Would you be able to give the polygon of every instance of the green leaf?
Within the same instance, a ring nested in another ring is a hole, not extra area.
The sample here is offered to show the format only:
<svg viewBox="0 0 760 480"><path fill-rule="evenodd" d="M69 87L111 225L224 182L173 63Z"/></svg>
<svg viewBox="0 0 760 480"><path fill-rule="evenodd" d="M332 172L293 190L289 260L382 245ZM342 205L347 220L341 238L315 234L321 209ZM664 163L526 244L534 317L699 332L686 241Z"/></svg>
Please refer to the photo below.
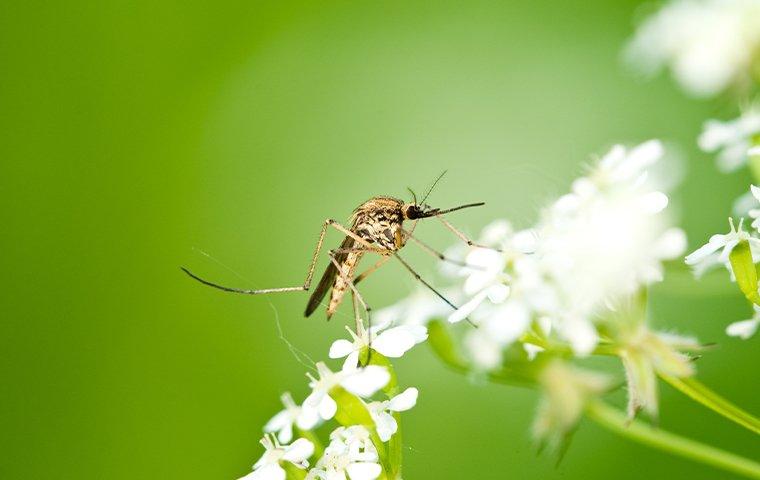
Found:
<svg viewBox="0 0 760 480"><path fill-rule="evenodd" d="M286 461L281 461L280 464L286 471L286 480L301 480L305 479L307 472L306 470L298 468L298 467L290 462Z"/></svg>
<svg viewBox="0 0 760 480"><path fill-rule="evenodd" d="M369 413L364 404L360 399L338 385L330 390L329 395L336 401L338 408L335 417L336 421L344 426L361 425L374 428L374 423Z"/></svg>
<svg viewBox="0 0 760 480"><path fill-rule="evenodd" d="M368 364L379 366L386 368L390 375L390 379L387 385L383 389L383 391L389 398L399 393L397 378L395 371L389 359L380 353L374 350L370 351Z"/></svg>
<svg viewBox="0 0 760 480"><path fill-rule="evenodd" d="M747 240L741 240L731 252L729 258L737 283L745 297L751 302L760 306L760 294L758 294L758 276L753 259L749 243Z"/></svg>

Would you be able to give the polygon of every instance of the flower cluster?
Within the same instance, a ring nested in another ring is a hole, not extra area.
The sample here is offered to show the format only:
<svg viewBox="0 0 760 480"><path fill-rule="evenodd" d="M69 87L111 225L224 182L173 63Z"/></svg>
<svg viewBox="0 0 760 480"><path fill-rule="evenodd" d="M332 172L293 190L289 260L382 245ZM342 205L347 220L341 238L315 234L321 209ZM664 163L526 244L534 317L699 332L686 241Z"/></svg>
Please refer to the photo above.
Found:
<svg viewBox="0 0 760 480"><path fill-rule="evenodd" d="M751 184L750 193L755 203L755 208L749 209L749 215L752 221L749 232L744 230L744 218L735 226L733 219L729 218L729 232L725 234L718 234L712 235L707 243L690 254L685 259L686 263L692 267L695 274L698 278L712 268L722 265L728 270L732 281L738 282L740 287L747 297L754 305L754 316L749 319L732 323L725 329L728 335L746 339L752 336L760 323L760 299L756 274L747 276L746 272L754 272L756 263L760 262L760 204L760 188Z"/></svg>
<svg viewBox="0 0 760 480"><path fill-rule="evenodd" d="M690 94L703 97L716 94L731 86L743 86L753 77L758 75L758 53L760 49L760 0L673 0L643 22L625 50L626 59L645 74L653 74L665 67L669 67L675 79Z"/></svg>
<svg viewBox="0 0 760 480"><path fill-rule="evenodd" d="M417 402L418 390L411 387L400 393L388 357L396 358L427 338L427 329L423 326L392 326L390 322L384 322L366 331L363 327L357 332L349 331L353 340L336 340L328 352L331 358L347 357L340 371L332 371L323 361L315 364L316 374L307 373L311 392L299 406L289 392L284 393L281 398L284 408L270 419L264 427L265 436L262 440L266 453L253 465L253 471L243 478L247 480L283 480L295 471L294 478L329 480L373 480L385 474L385 478L395 478L400 459L389 459L390 451L401 452L401 448L389 446L399 428L399 412L410 410ZM330 433L328 446L323 449L314 430L333 418L340 425ZM386 395L385 399L373 399L381 390ZM313 456L316 460L311 468L309 461Z"/></svg>
<svg viewBox="0 0 760 480"><path fill-rule="evenodd" d="M580 400L587 397L587 392L599 393L610 383L596 374L579 375L577 383L556 379L568 377L548 371L577 372L559 360L569 352L580 357L604 351L621 357L629 385L629 411L632 416L641 409L656 415L656 387L650 380L657 371L684 377L694 373L688 357L678 352L698 347L694 339L650 331L645 318L646 287L663 279L663 262L679 258L687 246L684 232L672 226L667 210L668 198L660 187L663 183L654 173L665 152L659 141L649 141L630 149L616 145L594 165L586 175L574 181L571 190L545 209L535 226L517 231L508 221L495 221L484 230L477 243L485 248L453 248L447 253L462 260L468 266L453 268L448 264L443 271L457 283L447 291L463 301L458 309L445 315L431 306L431 299L417 295L379 313L416 324L442 317L455 324L467 318L477 326L466 330L462 341L474 369L493 372L522 360L537 364L531 374L538 385L548 391L547 398L553 398L551 391L574 392ZM556 414L562 421L546 421L554 415L543 406L535 431L548 438L547 424L566 430L580 416L581 407L571 409L572 415ZM558 405L548 400L544 405Z"/></svg>

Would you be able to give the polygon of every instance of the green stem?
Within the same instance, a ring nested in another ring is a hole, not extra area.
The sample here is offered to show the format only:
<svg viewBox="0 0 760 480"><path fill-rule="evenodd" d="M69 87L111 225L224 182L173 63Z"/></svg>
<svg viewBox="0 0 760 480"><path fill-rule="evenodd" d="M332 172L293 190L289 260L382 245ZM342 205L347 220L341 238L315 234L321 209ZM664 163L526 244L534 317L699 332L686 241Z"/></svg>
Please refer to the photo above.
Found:
<svg viewBox="0 0 760 480"><path fill-rule="evenodd" d="M629 421L626 415L600 401L596 400L588 405L586 411L587 416L601 426L625 437L651 447L658 449L753 479L760 479L760 464L756 462L736 455L677 435L660 429L655 428L637 420Z"/></svg>
<svg viewBox="0 0 760 480"><path fill-rule="evenodd" d="M760 420L714 392L697 380L693 378L679 378L661 374L659 376L666 382L686 395L699 403L730 420L750 430L757 434L760 434Z"/></svg>

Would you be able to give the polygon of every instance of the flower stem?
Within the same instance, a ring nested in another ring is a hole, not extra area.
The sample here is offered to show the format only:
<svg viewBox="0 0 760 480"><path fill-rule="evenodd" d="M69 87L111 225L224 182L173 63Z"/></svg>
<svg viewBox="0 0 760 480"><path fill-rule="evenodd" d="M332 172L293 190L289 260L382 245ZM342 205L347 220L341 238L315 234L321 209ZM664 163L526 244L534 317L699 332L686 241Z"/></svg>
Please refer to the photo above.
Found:
<svg viewBox="0 0 760 480"><path fill-rule="evenodd" d="M760 464L754 461L736 455L663 430L655 428L637 420L629 421L625 414L597 399L588 405L586 411L587 417L613 432L648 446L658 449L750 478L760 479Z"/></svg>
<svg viewBox="0 0 760 480"><path fill-rule="evenodd" d="M689 397L706 407L757 434L760 434L760 419L745 411L711 390L699 381L693 378L681 378L673 377L668 375L660 374L660 378Z"/></svg>

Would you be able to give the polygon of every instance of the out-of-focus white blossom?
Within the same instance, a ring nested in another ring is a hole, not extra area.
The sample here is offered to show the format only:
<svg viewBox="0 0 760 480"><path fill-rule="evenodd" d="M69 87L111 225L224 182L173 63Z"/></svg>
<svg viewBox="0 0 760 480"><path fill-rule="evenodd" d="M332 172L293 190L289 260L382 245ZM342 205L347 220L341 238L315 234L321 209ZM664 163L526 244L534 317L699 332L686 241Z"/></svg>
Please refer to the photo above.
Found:
<svg viewBox="0 0 760 480"><path fill-rule="evenodd" d="M658 413L658 398L657 373L679 378L694 375L694 369L690 357L678 350L693 350L699 348L696 338L651 331L643 322L640 326L619 339L622 346L619 353L625 370L628 389L628 414L630 418L634 417L638 411L644 410L652 417L656 417Z"/></svg>
<svg viewBox="0 0 760 480"><path fill-rule="evenodd" d="M745 340L753 336L756 332L760 323L760 307L753 305L754 311L753 317L749 319L735 322L730 324L726 329L726 334L730 336L737 337Z"/></svg>
<svg viewBox="0 0 760 480"><path fill-rule="evenodd" d="M760 240L753 237L743 229L743 219L741 219L737 229L734 225L733 219L729 219L730 231L726 234L716 234L711 237L707 243L690 254L685 259L686 264L691 266L694 272L695 276L699 277L712 268L718 265L724 265L731 273L732 270L729 257L731 252L740 242L744 240L748 241L755 261L760 261Z"/></svg>
<svg viewBox="0 0 760 480"><path fill-rule="evenodd" d="M286 471L280 464L281 461L289 462L299 468L304 469L308 467L308 459L314 452L314 445L308 440L300 438L290 445L281 445L273 438L266 436L260 441L266 450L262 457L254 464L252 472L239 480L286 480Z"/></svg>
<svg viewBox="0 0 760 480"><path fill-rule="evenodd" d="M574 429L581 417L588 402L606 391L611 385L610 379L605 375L578 368L558 360L554 360L544 368L539 377L539 381L543 391L543 397L533 427L533 435L539 441L548 443L553 448L559 447L567 434Z"/></svg>
<svg viewBox="0 0 760 480"><path fill-rule="evenodd" d="M379 477L382 472L377 451L371 441L369 431L363 426L356 425L348 427L339 427L330 434L331 442L325 450L324 454L306 476L306 480L346 480L347 476L351 480L373 480Z"/></svg>
<svg viewBox="0 0 760 480"><path fill-rule="evenodd" d="M418 389L411 387L388 400L368 403L367 408L375 424L377 433L380 438L383 442L387 442L397 430L398 426L395 418L393 417L392 412L399 412L406 411L414 407L416 403L418 395Z"/></svg>
<svg viewBox="0 0 760 480"><path fill-rule="evenodd" d="M353 332L348 326L346 328L354 341L342 339L336 340L331 346L329 352L329 358L341 358L346 357L346 364L357 364L362 349L369 347L387 357L398 358L413 347L427 339L427 330L425 326L419 325L401 325L389 328L393 323L388 319L381 324L375 325L368 330L362 327L359 332Z"/></svg>
<svg viewBox="0 0 760 480"><path fill-rule="evenodd" d="M599 342L597 323L605 319L610 304L662 279L664 261L681 257L686 246L685 234L673 226L667 212L668 196L657 188L664 183L650 173L665 154L660 142L652 140L630 149L616 145L582 177L573 182L571 191L545 209L538 223L529 229L516 230L506 221L495 221L484 230L480 243L500 249L475 248L459 256L468 267L448 270L452 278L462 280L458 292L464 298L459 309L449 315L448 320L453 323L469 317L478 327L467 332L464 345L475 365L482 369L494 369L502 363L502 351L532 330L545 337L552 336L568 343L579 356L589 354Z"/></svg>
<svg viewBox="0 0 760 480"><path fill-rule="evenodd" d="M669 67L674 77L689 94L702 97L717 94L731 85L744 82L751 76L760 46L760 0L671 0L657 12L649 17L640 25L625 51L626 59L646 75L653 75L665 67Z"/></svg>
<svg viewBox="0 0 760 480"><path fill-rule="evenodd" d="M710 120L705 123L703 131L698 139L699 147L706 152L718 152L716 161L719 169L723 172L731 172L745 165L751 154L752 146L758 143L760 134L760 108L755 107L748 110L735 120L724 122L716 120Z"/></svg>
<svg viewBox="0 0 760 480"><path fill-rule="evenodd" d="M390 376L386 368L374 365L359 368L356 364L345 364L343 369L338 372L333 372L322 362L316 363L318 378L307 374L310 380L309 386L312 388L312 392L303 403L302 408L307 413L306 418L320 418L324 420L329 420L334 416L337 410L337 404L329 394L330 390L339 385L349 392L364 398L369 397L388 384ZM314 425L305 425L305 428L310 429Z"/></svg>

